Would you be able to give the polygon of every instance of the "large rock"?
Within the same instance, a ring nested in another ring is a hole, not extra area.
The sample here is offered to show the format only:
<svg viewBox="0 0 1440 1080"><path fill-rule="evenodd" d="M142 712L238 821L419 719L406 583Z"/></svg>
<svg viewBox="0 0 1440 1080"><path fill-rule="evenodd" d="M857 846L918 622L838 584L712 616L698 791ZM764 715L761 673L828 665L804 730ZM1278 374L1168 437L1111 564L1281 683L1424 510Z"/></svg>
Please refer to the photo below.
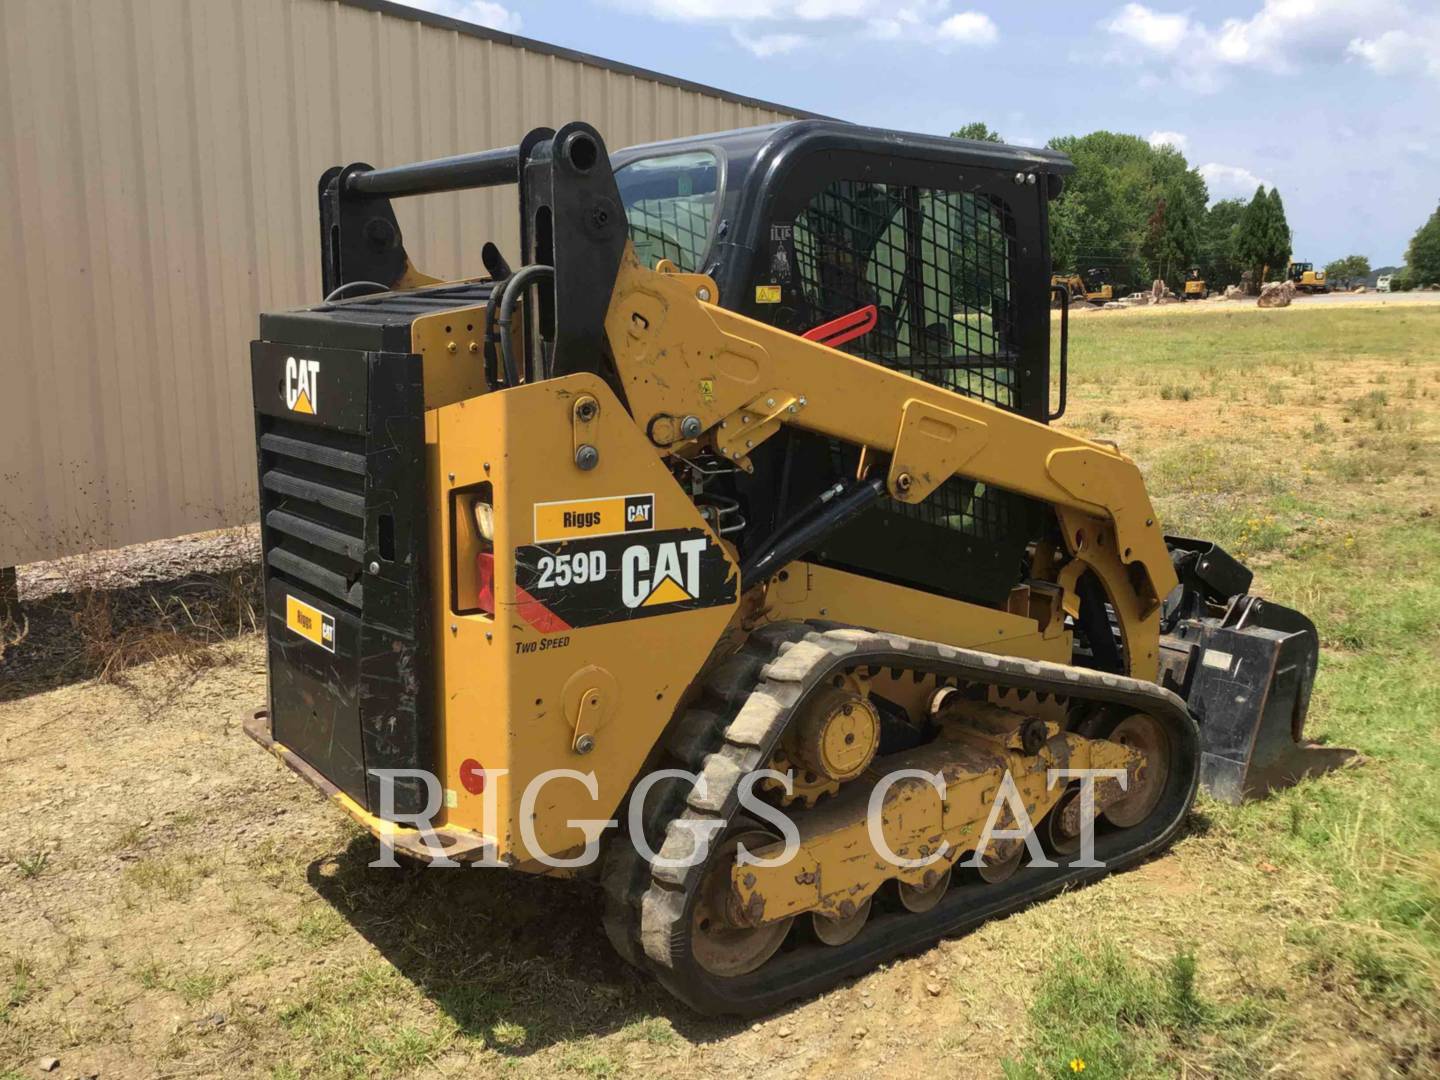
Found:
<svg viewBox="0 0 1440 1080"><path fill-rule="evenodd" d="M1293 282L1288 280L1278 283L1267 283L1262 286L1258 304L1262 308L1279 308L1289 306L1294 298L1296 290Z"/></svg>
<svg viewBox="0 0 1440 1080"><path fill-rule="evenodd" d="M1225 288L1224 298L1230 300L1239 299L1245 296L1245 292L1240 286L1234 285L1230 285Z"/></svg>
<svg viewBox="0 0 1440 1080"><path fill-rule="evenodd" d="M1368 291L1366 285L1359 285L1352 288L1350 292L1354 294L1362 294Z"/></svg>

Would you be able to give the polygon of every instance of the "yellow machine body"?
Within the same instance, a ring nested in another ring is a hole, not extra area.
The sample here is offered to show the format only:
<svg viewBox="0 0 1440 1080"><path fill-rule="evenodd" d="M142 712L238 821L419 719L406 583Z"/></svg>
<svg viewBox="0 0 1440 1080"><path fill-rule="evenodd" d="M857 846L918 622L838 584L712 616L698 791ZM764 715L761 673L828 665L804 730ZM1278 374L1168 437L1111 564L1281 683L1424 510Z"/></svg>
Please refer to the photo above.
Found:
<svg viewBox="0 0 1440 1080"><path fill-rule="evenodd" d="M382 170L338 165L321 180L327 302L263 317L253 356L271 699L246 730L369 830L409 856L592 878L605 888L605 928L616 948L702 1012L755 1012L1152 854L1177 834L1202 780L1229 799L1326 767L1298 744L1319 642L1304 616L1248 595L1249 573L1212 543L1164 535L1137 464L1120 450L1054 426L1065 405L1067 320L1060 318L1059 408L1052 408L1045 207L1070 166L1060 155L913 137L923 175L956 184L936 163L958 154L981 178L951 192L840 179L814 206L847 205L837 223L774 223L759 285L718 262L685 272L683 235L659 204L691 221L716 176L700 151L657 150L681 175L642 168L626 203L598 133L579 121L502 150ZM421 275L405 255L388 197L519 182L525 265L513 272L492 244L481 252L489 276L445 283ZM775 151L828 148L796 162L798 188L839 138L877 167L896 164L894 137L819 122L775 130ZM825 288L859 287L859 308L819 304L795 286L798 265ZM1104 268L1050 280L1095 303L1115 296ZM795 858L750 865L790 848L778 812L795 815ZM893 226L852 227L894 201ZM1102 861L1072 857L1096 827ZM1019 824L1031 832L989 846L990 832ZM910 572L925 558L944 563L945 579ZM1075 770L1099 770L1108 778L1088 790ZM825 545L853 524L849 553ZM1206 294L1194 270L1184 293Z"/></svg>

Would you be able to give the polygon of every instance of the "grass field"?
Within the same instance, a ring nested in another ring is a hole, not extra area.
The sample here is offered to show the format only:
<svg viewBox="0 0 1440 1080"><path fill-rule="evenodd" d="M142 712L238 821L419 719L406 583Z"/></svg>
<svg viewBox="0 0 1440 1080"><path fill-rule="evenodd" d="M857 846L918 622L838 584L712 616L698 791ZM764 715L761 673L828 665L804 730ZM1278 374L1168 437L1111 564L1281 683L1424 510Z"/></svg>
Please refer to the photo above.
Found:
<svg viewBox="0 0 1440 1080"><path fill-rule="evenodd" d="M687 1013L612 955L601 931L599 894L585 886L479 871L436 873L369 870L372 845L241 735L240 717L264 698L263 650L250 632L210 646L213 663L161 661L132 668L119 682L73 681L41 692L0 694L0 1076L33 1077L40 1058L61 1059L53 1075L512 1076L821 1076L1194 1077L1437 1076L1440 1066L1440 505L1440 308L1305 309L1271 311L1213 305L1196 312L1107 313L1073 321L1070 429L1117 442L1142 463L1167 530L1214 538L1254 565L1262 591L1313 616L1324 640L1310 732L1362 751L1365 763L1241 809L1201 801L1172 851L1134 870L1004 919L755 1024L703 1020Z"/></svg>

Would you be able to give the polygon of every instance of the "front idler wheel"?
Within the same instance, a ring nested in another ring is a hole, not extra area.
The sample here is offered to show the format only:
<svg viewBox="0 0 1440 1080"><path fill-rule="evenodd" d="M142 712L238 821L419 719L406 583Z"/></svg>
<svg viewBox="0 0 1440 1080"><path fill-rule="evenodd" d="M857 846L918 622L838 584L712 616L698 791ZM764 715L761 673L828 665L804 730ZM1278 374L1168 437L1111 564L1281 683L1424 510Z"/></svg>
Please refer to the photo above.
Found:
<svg viewBox="0 0 1440 1080"><path fill-rule="evenodd" d="M1168 780L1170 764L1170 740L1162 725L1152 717L1142 713L1135 713L1121 721L1106 737L1109 741L1123 745L1144 754L1145 761L1130 777L1125 797L1109 804L1104 811L1104 818L1119 828L1133 827L1146 820L1160 801Z"/></svg>
<svg viewBox="0 0 1440 1080"><path fill-rule="evenodd" d="M718 977L728 978L746 975L758 969L773 956L783 942L794 920L794 916L756 926L747 926L736 905L730 874L736 860L738 846L742 843L752 852L774 841L776 837L759 828L743 827L731 832L719 841L711 853L691 916L691 948L695 961L706 971Z"/></svg>

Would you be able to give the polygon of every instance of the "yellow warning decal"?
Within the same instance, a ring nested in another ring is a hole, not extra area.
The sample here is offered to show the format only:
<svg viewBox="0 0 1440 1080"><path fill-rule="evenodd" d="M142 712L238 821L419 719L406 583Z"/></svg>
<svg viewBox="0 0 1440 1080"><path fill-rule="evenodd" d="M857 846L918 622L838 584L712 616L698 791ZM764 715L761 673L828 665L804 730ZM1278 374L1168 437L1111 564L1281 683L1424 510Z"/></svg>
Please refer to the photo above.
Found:
<svg viewBox="0 0 1440 1080"><path fill-rule="evenodd" d="M287 594L286 599L286 625L289 630L331 652L335 652L335 620L332 616L307 603Z"/></svg>
<svg viewBox="0 0 1440 1080"><path fill-rule="evenodd" d="M654 494L640 494L534 504L534 534L536 543L615 535L631 532L648 531L654 529Z"/></svg>
<svg viewBox="0 0 1440 1080"><path fill-rule="evenodd" d="M782 298L782 289L780 285L756 285L755 290L755 303L770 304L780 303Z"/></svg>

